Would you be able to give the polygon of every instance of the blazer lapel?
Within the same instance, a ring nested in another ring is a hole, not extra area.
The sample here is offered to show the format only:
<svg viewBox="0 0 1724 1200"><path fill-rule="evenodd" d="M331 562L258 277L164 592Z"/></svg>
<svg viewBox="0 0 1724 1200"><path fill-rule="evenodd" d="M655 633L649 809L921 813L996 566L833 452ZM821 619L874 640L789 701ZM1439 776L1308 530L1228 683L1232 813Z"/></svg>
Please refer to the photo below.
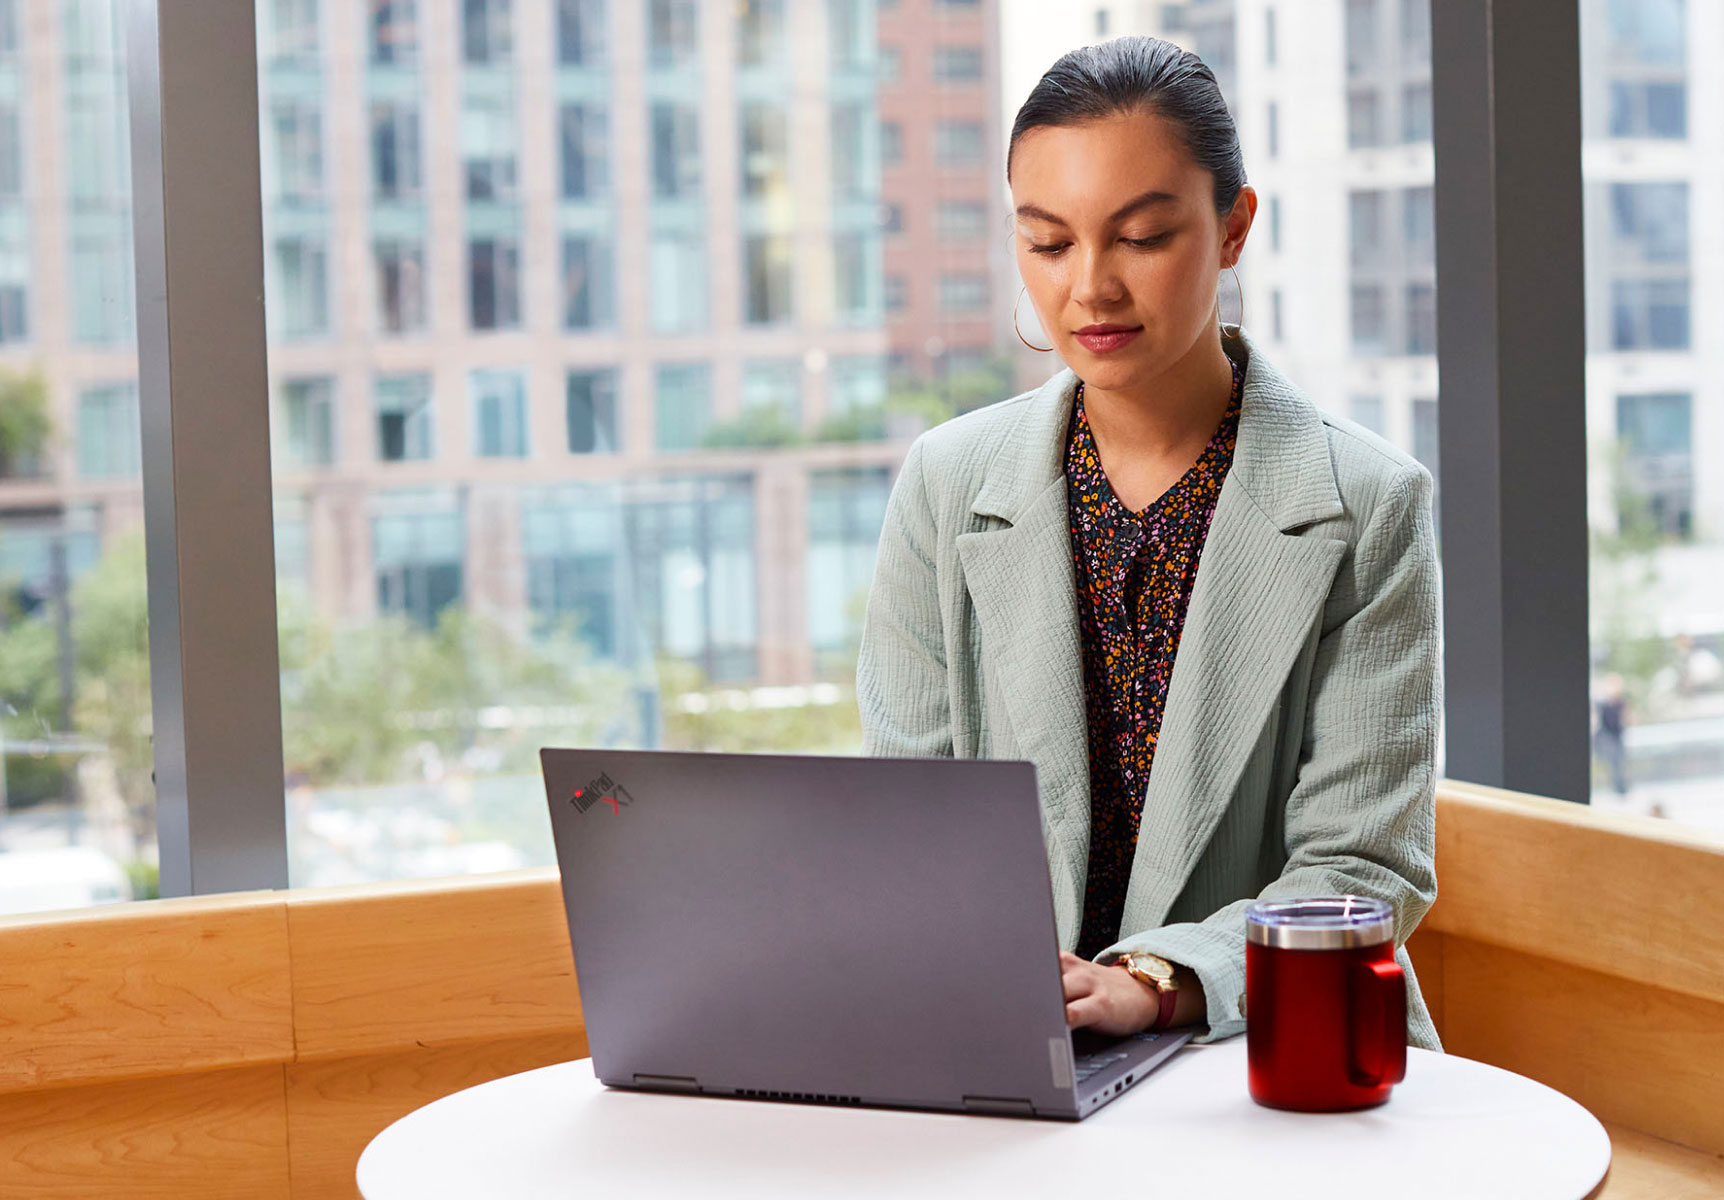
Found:
<svg viewBox="0 0 1724 1200"><path fill-rule="evenodd" d="M1319 618L1346 544L1338 539L1296 533L1302 526L1343 512L1320 413L1247 342L1250 355L1233 466L1223 486L1201 556L1167 698L1122 919L1122 934L1159 927L1192 873L1225 810L1294 661Z"/></svg>
<svg viewBox="0 0 1724 1200"><path fill-rule="evenodd" d="M992 464L972 506L975 513L1009 521L1004 527L958 535L955 544L983 636L986 692L1003 701L1020 754L1036 764L1045 825L1051 830L1049 849L1068 870L1064 888L1054 880L1062 944L1074 944L1087 866L1089 787L1083 671L1063 465L1064 436L1077 377L1067 370L1051 379L1027 404L1024 415Z"/></svg>

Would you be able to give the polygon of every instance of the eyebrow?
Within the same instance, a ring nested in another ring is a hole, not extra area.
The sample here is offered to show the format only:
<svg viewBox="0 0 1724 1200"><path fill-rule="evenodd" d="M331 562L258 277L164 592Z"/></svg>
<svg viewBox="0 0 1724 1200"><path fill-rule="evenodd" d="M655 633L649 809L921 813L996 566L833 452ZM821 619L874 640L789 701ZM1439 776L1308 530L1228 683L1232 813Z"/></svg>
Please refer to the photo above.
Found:
<svg viewBox="0 0 1724 1200"><path fill-rule="evenodd" d="M1154 189L1143 193L1129 201L1110 216L1109 221L1118 221L1142 208L1178 202L1179 196ZM1017 216L1046 221L1062 225L1068 224L1062 218L1034 204L1023 204L1015 210Z"/></svg>

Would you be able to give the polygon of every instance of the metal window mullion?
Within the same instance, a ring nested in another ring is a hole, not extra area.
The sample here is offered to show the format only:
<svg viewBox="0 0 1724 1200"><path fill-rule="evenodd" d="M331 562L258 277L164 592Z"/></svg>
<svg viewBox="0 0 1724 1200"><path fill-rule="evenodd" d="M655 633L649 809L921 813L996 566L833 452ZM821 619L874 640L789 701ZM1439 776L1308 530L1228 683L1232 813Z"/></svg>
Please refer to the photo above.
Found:
<svg viewBox="0 0 1724 1200"><path fill-rule="evenodd" d="M254 5L233 0L130 0L128 20L140 409L158 832L163 896L287 886L287 867L269 443Z"/></svg>
<svg viewBox="0 0 1724 1200"><path fill-rule="evenodd" d="M1584 269L1582 200L1579 5L1498 4L1492 0L1444 0L1431 5L1438 298L1439 427L1444 581L1447 773L1455 778L1580 801L1589 799L1588 554L1586 514Z"/></svg>

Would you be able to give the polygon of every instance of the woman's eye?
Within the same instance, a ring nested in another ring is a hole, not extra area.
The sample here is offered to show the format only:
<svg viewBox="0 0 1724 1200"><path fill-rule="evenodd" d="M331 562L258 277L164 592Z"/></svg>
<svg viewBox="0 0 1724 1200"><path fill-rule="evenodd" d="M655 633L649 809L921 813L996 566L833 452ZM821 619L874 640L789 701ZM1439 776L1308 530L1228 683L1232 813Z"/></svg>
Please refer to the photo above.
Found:
<svg viewBox="0 0 1724 1200"><path fill-rule="evenodd" d="M1029 251L1034 254L1049 255L1056 254L1066 248L1069 243L1038 244L1033 242L1028 245Z"/></svg>
<svg viewBox="0 0 1724 1200"><path fill-rule="evenodd" d="M1168 233L1163 233L1144 238L1123 238L1122 241L1129 245L1140 248L1151 248L1163 244L1172 236Z"/></svg>

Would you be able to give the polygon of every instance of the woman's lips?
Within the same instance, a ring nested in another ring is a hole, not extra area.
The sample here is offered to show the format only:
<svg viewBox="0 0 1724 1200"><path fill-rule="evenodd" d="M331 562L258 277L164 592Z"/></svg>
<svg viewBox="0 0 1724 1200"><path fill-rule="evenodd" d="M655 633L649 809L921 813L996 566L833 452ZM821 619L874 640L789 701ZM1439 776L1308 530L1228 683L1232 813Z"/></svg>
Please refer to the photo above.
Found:
<svg viewBox="0 0 1724 1200"><path fill-rule="evenodd" d="M1142 326L1129 328L1107 328L1090 331L1079 331L1074 334L1075 339L1088 351L1099 354L1118 350L1136 338L1142 331Z"/></svg>

